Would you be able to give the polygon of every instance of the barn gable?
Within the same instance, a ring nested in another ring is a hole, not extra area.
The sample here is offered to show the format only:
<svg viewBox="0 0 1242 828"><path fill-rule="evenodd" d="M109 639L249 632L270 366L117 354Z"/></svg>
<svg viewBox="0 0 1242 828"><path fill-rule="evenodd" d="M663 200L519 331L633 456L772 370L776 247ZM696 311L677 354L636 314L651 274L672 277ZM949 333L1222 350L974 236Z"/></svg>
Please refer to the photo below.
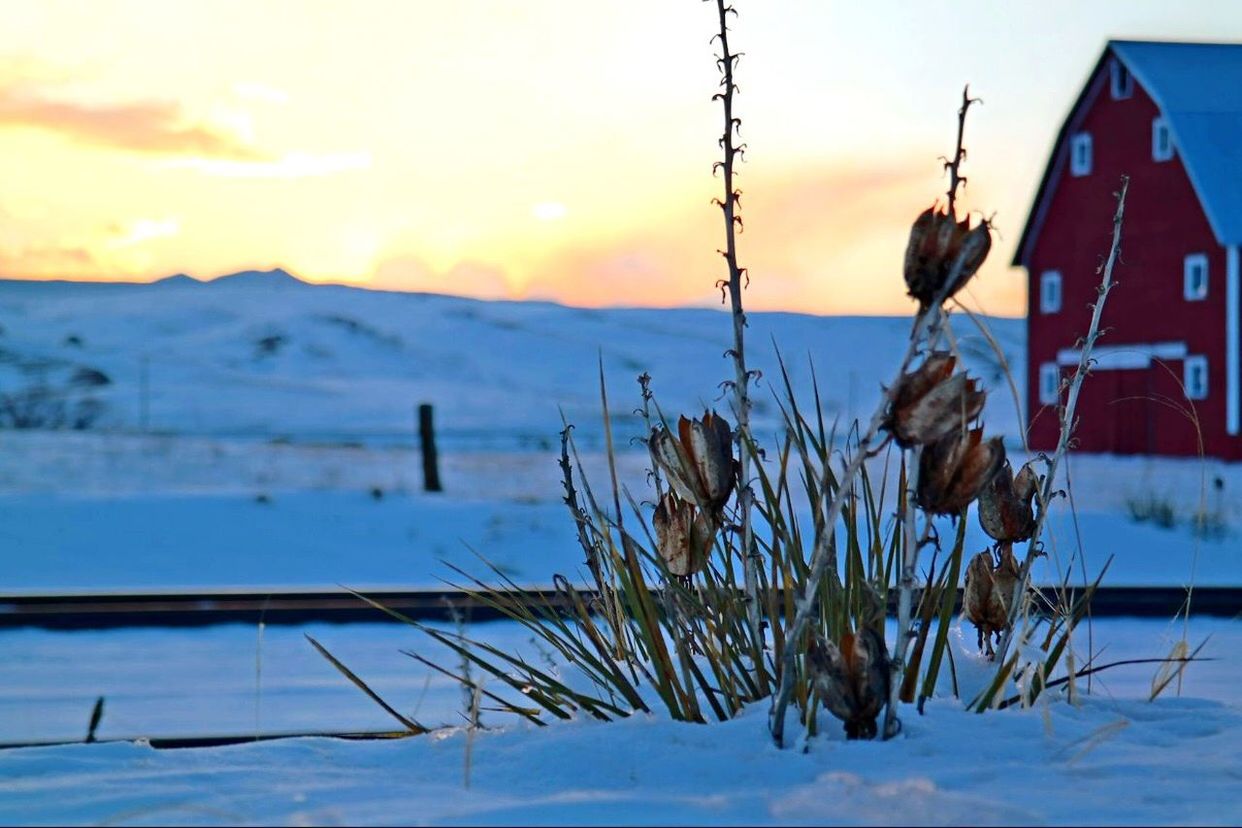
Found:
<svg viewBox="0 0 1242 828"><path fill-rule="evenodd" d="M1114 211L1116 182L1128 174L1132 185L1126 208L1125 289L1110 299L1105 318L1109 339L1094 353L1095 369L1080 398L1080 427L1074 435L1083 451L1128 454L1197 455L1242 461L1242 45L1113 41L1102 51L1060 128L1017 249L1014 264L1025 267L1028 290L1027 437L1032 448L1049 450L1058 438L1059 378L1079 360L1078 341L1086 329L1098 287L1100 256L1108 244L1103 218Z"/></svg>
<svg viewBox="0 0 1242 828"><path fill-rule="evenodd" d="M1119 59L1153 99L1169 123L1175 146L1219 244L1228 246L1242 244L1242 44L1111 41L1088 77L1098 80L1101 68L1111 56ZM1059 131L1014 256L1013 265L1025 266L1065 160L1066 139L1100 92L1098 83L1086 83Z"/></svg>

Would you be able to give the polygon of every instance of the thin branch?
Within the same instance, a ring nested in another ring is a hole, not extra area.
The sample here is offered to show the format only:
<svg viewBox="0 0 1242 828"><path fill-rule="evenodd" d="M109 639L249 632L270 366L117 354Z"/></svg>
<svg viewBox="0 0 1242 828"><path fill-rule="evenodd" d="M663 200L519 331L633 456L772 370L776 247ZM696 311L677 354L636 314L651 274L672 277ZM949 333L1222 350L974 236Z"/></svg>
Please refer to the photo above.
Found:
<svg viewBox="0 0 1242 828"><path fill-rule="evenodd" d="M1048 463L1046 477L1042 489L1038 491L1040 509L1034 531L1028 543L1027 550L1010 604L1008 624L996 651L995 662L1004 669L1006 655L1018 615L1026 605L1025 595L1041 534L1048 517L1049 507L1052 500L1057 469L1067 452L1074 430L1076 409L1082 384L1090 371L1091 353L1102 332L1100 324L1106 300L1114 285L1113 273L1120 254L1125 202L1129 184L1129 176L1122 176L1120 190L1117 194L1117 206L1113 221L1112 241L1107 259L1102 269L1102 280L1098 289L1088 333L1083 343L1077 368L1069 383L1065 406L1060 413L1060 434L1056 448Z"/></svg>
<svg viewBox="0 0 1242 828"><path fill-rule="evenodd" d="M750 425L751 402L749 392L751 373L747 368L744 338L746 319L742 298L745 270L739 266L736 251L736 234L742 223L739 214L741 193L734 186L735 160L744 150L744 145L735 145L735 137L741 122L733 113L733 97L737 89L734 80L734 71L740 56L730 51L727 20L729 14L738 15L724 0L717 0L719 31L717 36L721 50L717 63L721 73L721 91L714 97L722 102L724 129L719 143L723 151L723 160L713 164L713 172L723 171L723 197L715 201L722 211L726 244L723 254L728 268L727 290L731 308L734 344L730 352L734 363L733 389L739 454L738 508L740 516L748 624L756 647L763 645L758 579L759 553L754 541L753 512L754 495L750 487L750 468L755 459L752 454L754 443Z"/></svg>
<svg viewBox="0 0 1242 828"><path fill-rule="evenodd" d="M969 97L969 84L963 87L962 104L958 111L958 128L955 152L953 160L945 162L945 166L950 176L950 184L947 192L948 202L948 213L951 217L955 217L955 206L958 187L967 180L960 176L960 168L966 154L963 144L965 120L970 106L975 103L982 103L981 99Z"/></svg>

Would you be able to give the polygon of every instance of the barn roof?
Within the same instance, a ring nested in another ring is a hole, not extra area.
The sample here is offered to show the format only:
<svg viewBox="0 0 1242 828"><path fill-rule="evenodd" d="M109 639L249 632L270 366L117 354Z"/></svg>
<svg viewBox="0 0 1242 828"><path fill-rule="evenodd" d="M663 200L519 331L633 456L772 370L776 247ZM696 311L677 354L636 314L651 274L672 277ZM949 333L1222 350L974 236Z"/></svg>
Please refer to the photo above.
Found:
<svg viewBox="0 0 1242 828"><path fill-rule="evenodd" d="M1219 244L1226 245L1242 244L1242 44L1168 42L1111 40L1091 74L1093 78L1111 53L1120 59L1155 102L1168 122L1178 152ZM1055 180L1056 157L1073 122L1080 118L1090 84L1086 84L1059 133L1014 258L1014 265L1022 265L1026 250L1042 216L1044 200Z"/></svg>

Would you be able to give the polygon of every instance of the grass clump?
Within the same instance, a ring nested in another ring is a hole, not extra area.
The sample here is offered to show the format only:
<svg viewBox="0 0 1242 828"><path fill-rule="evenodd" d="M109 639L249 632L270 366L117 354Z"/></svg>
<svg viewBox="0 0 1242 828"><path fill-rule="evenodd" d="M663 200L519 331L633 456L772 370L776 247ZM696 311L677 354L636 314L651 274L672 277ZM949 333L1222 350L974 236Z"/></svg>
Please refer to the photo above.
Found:
<svg viewBox="0 0 1242 828"><path fill-rule="evenodd" d="M1112 244L1079 368L1060 388L1061 435L1056 452L1013 473L1002 442L979 426L988 394L964 371L946 303L973 278L991 249L991 225L958 214L965 119L975 100L964 89L946 198L914 219L902 270L909 294L919 303L905 348L870 417L844 428L824 420L818 383L796 391L782 357L771 398L782 427L775 443L761 448L751 429L753 371L746 359L742 292L748 275L736 260L741 198L734 181L739 120L733 112L735 55L728 45L730 6L718 0L723 156L713 169L721 174L727 277L717 283L731 309L733 377L724 383L730 411L671 417L659 408L649 375L639 376L640 409L651 459L648 491L635 493L618 484L611 414L601 365L600 390L610 480L598 489L585 476L569 424L560 435L563 496L585 558L581 581L555 575L552 597L522 589L495 566L486 580L457 569L461 588L530 631L540 650L562 660L563 669L401 617L462 660L456 671L412 652L409 656L468 687L477 714L480 698L534 725L581 716L607 721L658 708L681 721L728 720L753 702L769 701L771 738L783 746L788 712L809 737L817 733L821 708L841 720L848 738L890 738L901 731L898 708L941 692L961 695L949 637L962 577L971 570L963 614L980 628L980 660L994 659L992 678L966 701L977 712L1031 702L1066 681L1055 677L1099 581L1075 591L1064 581L1057 601L1043 605L1028 587L1032 564L1045 553L1041 538L1059 465L1070 445L1077 396L1088 369L1118 255L1127 181L1121 182ZM966 518L976 500L992 548L966 555ZM896 637L886 640L886 619L896 614Z"/></svg>

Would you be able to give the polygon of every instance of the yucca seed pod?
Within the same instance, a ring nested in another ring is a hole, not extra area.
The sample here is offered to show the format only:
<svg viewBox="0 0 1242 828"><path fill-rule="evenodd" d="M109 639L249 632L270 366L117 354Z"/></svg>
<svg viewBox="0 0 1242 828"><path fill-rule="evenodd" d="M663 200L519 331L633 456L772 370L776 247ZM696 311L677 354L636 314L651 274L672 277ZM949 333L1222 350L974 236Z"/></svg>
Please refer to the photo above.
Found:
<svg viewBox="0 0 1242 828"><path fill-rule="evenodd" d="M1004 610L1006 621L1004 626L1007 626L1007 622L1014 598L1015 588L1021 575L1021 570L1013 551L1012 544L1002 542L999 546L999 560L993 572L994 585Z"/></svg>
<svg viewBox="0 0 1242 828"><path fill-rule="evenodd" d="M713 412L705 411L702 419L688 420L683 416L678 423L683 444L688 446L707 502L717 509L724 506L732 492L734 481L733 435L728 421Z"/></svg>
<svg viewBox="0 0 1242 828"><path fill-rule="evenodd" d="M691 420L683 416L679 419L677 437L661 426L654 429L649 441L649 446L654 463L664 474L673 490L685 501L718 512L723 509L733 490L736 474L732 449L733 433L727 420L713 412L705 412L703 418Z"/></svg>
<svg viewBox="0 0 1242 828"><path fill-rule="evenodd" d="M967 230L962 236L960 246L950 266L949 275L956 273L956 279L947 292L946 298L952 296L976 274L990 251L991 243L990 224L984 220L972 230ZM968 224L968 219L963 224Z"/></svg>
<svg viewBox="0 0 1242 828"><path fill-rule="evenodd" d="M662 427L656 427L650 436L648 444L654 465L661 471L672 490L683 500L693 504L699 502L700 495L697 477L688 454L683 457L683 450L677 437Z"/></svg>
<svg viewBox="0 0 1242 828"><path fill-rule="evenodd" d="M1007 625L1007 611L1002 588L997 584L991 551L985 550L972 557L966 568L962 604L963 615L976 627L980 651L984 649L990 658L993 654L991 635L1001 633Z"/></svg>
<svg viewBox="0 0 1242 828"><path fill-rule="evenodd" d="M919 215L912 226L904 262L903 272L909 295L919 300L921 309L926 309L940 296L942 301L956 293L976 273L990 251L991 241L989 225L985 220L972 230L968 218L958 222L950 215L933 206Z"/></svg>
<svg viewBox="0 0 1242 828"><path fill-rule="evenodd" d="M1037 491L1039 483L1039 478L1032 464L1027 462L1014 477L1014 484L1015 494L1021 499L1028 502L1032 501Z"/></svg>
<svg viewBox="0 0 1242 828"><path fill-rule="evenodd" d="M710 523L700 510L671 493L667 493L658 504L653 517L658 552L670 574L679 577L689 577L705 567L714 535Z"/></svg>
<svg viewBox="0 0 1242 828"><path fill-rule="evenodd" d="M871 739L877 735L877 717L889 698L891 676L889 655L882 635L872 625L863 625L857 634L846 632L841 638L840 646L818 634L814 635L808 648L807 657L808 674L826 709L844 723L847 739Z"/></svg>
<svg viewBox="0 0 1242 828"><path fill-rule="evenodd" d="M967 378L965 374L953 374L957 359L946 352L936 352L928 356L919 368L902 376L894 392L885 426L899 445L906 448L934 443L950 434L962 432L983 410L986 393L980 389L978 381Z"/></svg>
<svg viewBox="0 0 1242 828"><path fill-rule="evenodd" d="M1014 475L1008 461L981 492L978 499L978 516L980 525L989 536L1004 543L1024 542L1033 535L1036 525L1036 520L1033 503L1035 493L1034 474L1028 466L1024 466L1017 479ZM1018 478L1021 478L1022 494L1019 494Z"/></svg>
<svg viewBox="0 0 1242 828"><path fill-rule="evenodd" d="M952 434L923 449L920 461L916 501L919 507L930 514L955 515L971 503L999 471L1005 461L1004 447L1000 438L982 439L982 428L977 428L962 434Z"/></svg>

